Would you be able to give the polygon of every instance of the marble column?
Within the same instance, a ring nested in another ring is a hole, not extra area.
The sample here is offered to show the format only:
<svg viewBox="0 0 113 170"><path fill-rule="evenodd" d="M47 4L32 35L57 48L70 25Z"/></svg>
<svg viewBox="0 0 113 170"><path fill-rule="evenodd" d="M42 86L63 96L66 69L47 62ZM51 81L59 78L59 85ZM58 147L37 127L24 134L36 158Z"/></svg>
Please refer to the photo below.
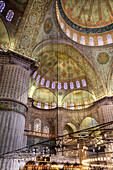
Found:
<svg viewBox="0 0 113 170"><path fill-rule="evenodd" d="M29 80L30 76L35 69L36 69L34 61L28 58L22 56L10 51L6 53L0 52L0 67L1 71L0 90L0 156L5 156L4 154L8 152L12 152L23 147L24 141L23 143L24 135L25 120L27 109L27 105L26 107L27 102L29 85ZM9 160L4 159L6 160L0 162L0 169L8 169L7 165L9 164Z"/></svg>

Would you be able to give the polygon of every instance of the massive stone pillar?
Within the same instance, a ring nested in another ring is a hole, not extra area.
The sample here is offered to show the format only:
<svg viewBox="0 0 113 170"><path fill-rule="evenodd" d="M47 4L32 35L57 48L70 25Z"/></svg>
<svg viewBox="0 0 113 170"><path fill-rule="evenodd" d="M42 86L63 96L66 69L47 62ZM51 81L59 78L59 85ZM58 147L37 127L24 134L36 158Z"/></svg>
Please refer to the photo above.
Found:
<svg viewBox="0 0 113 170"><path fill-rule="evenodd" d="M0 55L0 71L1 69L0 76L0 155L4 156L3 155L8 152L12 152L15 150L23 147L24 130L25 124L25 119L27 108L26 103L27 105L27 97L29 86L29 80L30 76L35 69L36 69L34 61L10 51L9 51L6 53L1 52ZM7 165L2 162L4 161L2 160L0 169L7 169L5 166ZM3 165L3 163L4 164L4 168Z"/></svg>
<svg viewBox="0 0 113 170"><path fill-rule="evenodd" d="M102 98L104 99L99 103L98 110L99 115L100 123L105 123L113 121L113 98L111 97L104 97L106 98ZM107 127L112 128L113 126L113 124L110 125L106 127L109 128Z"/></svg>
<svg viewBox="0 0 113 170"><path fill-rule="evenodd" d="M98 110L100 122L103 123L112 122L113 120L113 97L105 97L99 104ZM105 140L104 141L106 147L105 149L105 153L106 161L107 165L110 165L112 161L112 156L113 156L112 152L113 146L112 140L111 140L113 136L113 130L112 132L113 127L113 123L111 123L111 124L105 127L105 129L109 129L110 130L105 130L106 133L104 133L104 137L107 139Z"/></svg>

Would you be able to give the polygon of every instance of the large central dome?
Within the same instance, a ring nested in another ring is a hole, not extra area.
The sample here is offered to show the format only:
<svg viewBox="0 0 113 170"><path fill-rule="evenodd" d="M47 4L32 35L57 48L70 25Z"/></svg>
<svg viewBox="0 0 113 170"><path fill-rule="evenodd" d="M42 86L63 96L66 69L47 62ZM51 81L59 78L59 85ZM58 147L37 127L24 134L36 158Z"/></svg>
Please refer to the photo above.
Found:
<svg viewBox="0 0 113 170"><path fill-rule="evenodd" d="M113 29L113 23L112 25L113 17L113 1L111 0L58 0L56 6L57 16L62 29L67 35L69 37L75 41L85 45L92 45L90 46L97 45L102 45L112 43L112 35L111 33Z"/></svg>

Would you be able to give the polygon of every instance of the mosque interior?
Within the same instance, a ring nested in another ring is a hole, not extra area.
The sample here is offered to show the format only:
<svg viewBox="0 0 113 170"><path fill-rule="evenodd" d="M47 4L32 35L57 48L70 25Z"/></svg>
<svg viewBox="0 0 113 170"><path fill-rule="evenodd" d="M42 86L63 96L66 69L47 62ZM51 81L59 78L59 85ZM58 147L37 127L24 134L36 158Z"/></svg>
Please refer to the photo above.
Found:
<svg viewBox="0 0 113 170"><path fill-rule="evenodd" d="M0 3L0 90L0 170L21 170L64 169L69 170L73 169L78 170L82 169L93 170L103 169L108 170L113 170L113 0L2 0Z"/></svg>

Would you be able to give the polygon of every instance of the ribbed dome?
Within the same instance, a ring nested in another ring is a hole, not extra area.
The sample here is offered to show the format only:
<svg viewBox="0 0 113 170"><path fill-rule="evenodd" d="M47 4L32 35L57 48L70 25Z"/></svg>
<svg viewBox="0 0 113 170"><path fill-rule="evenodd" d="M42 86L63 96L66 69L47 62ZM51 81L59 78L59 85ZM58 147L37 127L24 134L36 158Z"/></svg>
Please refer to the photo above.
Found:
<svg viewBox="0 0 113 170"><path fill-rule="evenodd" d="M113 23L112 25L113 19L113 1L111 0L71 0L73 1L65 0L58 0L57 3L57 16L62 29L71 39L85 45L102 45L110 43L112 43L112 37L111 32L113 28Z"/></svg>

